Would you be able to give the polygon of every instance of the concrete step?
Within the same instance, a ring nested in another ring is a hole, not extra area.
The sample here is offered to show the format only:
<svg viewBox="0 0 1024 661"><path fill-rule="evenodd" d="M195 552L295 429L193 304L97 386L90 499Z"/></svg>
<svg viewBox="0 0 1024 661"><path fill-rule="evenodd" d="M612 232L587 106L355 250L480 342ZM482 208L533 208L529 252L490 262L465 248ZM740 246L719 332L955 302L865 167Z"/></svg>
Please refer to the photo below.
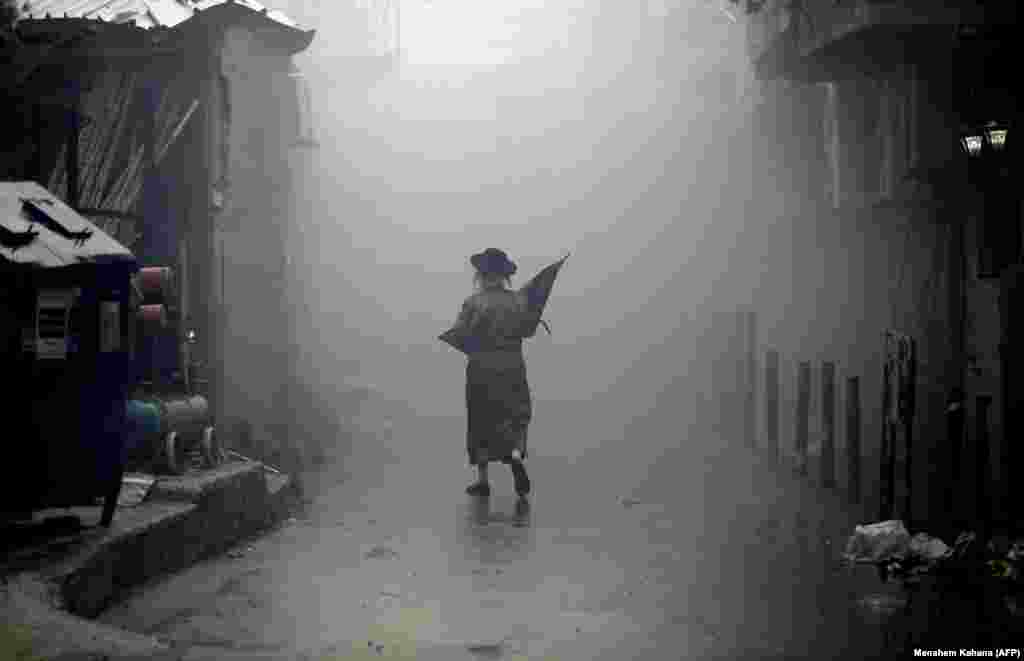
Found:
<svg viewBox="0 0 1024 661"><path fill-rule="evenodd" d="M135 506L119 508L110 528L90 524L62 534L60 539L45 539L15 550L0 562L0 622L0 658L31 658L40 661L77 658L136 659L181 658L181 653L152 637L130 633L90 621L129 590L192 565L270 527L286 517L294 498L293 480L287 475L270 473L258 462L230 462L210 471L192 471L182 476L159 478L144 501ZM86 522L98 517L97 508L79 508L66 512Z"/></svg>

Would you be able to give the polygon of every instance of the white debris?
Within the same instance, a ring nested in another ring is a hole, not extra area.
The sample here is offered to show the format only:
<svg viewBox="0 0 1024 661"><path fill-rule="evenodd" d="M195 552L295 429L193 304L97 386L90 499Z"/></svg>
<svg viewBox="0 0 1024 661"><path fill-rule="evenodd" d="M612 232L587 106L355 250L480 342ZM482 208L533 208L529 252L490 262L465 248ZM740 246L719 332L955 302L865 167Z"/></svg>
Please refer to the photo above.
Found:
<svg viewBox="0 0 1024 661"><path fill-rule="evenodd" d="M133 507L143 502L148 496L157 479L154 476L142 474L131 474L123 476L122 487L118 497L118 507Z"/></svg>
<svg viewBox="0 0 1024 661"><path fill-rule="evenodd" d="M930 536L925 533L917 533L910 541L908 550L910 554L914 555L926 562L936 562L949 556L952 554L952 549L940 539Z"/></svg>
<svg viewBox="0 0 1024 661"><path fill-rule="evenodd" d="M849 539L844 556L848 560L854 562L879 562L888 558L905 557L910 547L911 538L902 521L896 520L891 520L872 524L856 526L854 534Z"/></svg>

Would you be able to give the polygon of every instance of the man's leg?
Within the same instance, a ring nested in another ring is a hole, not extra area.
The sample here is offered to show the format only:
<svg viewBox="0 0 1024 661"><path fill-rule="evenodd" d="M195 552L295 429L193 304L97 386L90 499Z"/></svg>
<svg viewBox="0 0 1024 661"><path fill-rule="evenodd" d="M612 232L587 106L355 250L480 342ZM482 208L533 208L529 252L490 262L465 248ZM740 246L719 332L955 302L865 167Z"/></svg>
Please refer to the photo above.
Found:
<svg viewBox="0 0 1024 661"><path fill-rule="evenodd" d="M485 496L490 494L490 488L488 480L488 463L484 461L477 463L478 480L467 488L466 492L471 495L478 495Z"/></svg>
<svg viewBox="0 0 1024 661"><path fill-rule="evenodd" d="M508 462L514 477L516 493L521 497L524 497L530 493L531 489L531 483L524 465L521 459L515 458L511 458Z"/></svg>

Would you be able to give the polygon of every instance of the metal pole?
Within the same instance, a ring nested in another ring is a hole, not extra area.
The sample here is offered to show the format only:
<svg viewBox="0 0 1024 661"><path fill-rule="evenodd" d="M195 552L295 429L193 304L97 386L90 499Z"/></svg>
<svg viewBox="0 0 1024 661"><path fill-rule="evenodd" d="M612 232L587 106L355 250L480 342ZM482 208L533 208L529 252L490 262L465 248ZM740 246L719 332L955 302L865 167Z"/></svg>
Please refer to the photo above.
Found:
<svg viewBox="0 0 1024 661"><path fill-rule="evenodd" d="M835 364L831 362L824 362L822 366L822 399L823 442L821 454L821 479L823 487L830 488L835 487Z"/></svg>

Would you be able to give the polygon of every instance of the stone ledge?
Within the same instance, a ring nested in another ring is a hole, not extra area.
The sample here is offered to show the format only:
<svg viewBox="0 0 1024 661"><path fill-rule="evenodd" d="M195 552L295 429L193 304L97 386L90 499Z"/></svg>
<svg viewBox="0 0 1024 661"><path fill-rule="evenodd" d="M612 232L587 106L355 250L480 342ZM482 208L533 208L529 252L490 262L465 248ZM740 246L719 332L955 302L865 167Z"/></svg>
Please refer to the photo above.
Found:
<svg viewBox="0 0 1024 661"><path fill-rule="evenodd" d="M178 661L182 653L155 637L132 633L90 621L129 590L187 567L262 532L283 520L301 499L301 486L291 475L270 473L257 461L227 463L217 468L157 479L145 500L135 506L119 507L109 528L91 523L99 520L99 507L64 508L49 514L76 518L87 523L15 548L0 561L0 658L7 659L10 653L44 661L102 658L117 661L146 658L152 661Z"/></svg>
<svg viewBox="0 0 1024 661"><path fill-rule="evenodd" d="M237 487L237 480L245 480L249 474L262 478L263 470L261 464L254 462L237 462L225 464L209 471L195 471L182 476L168 477L161 477L153 485L147 497L147 501L185 502L198 504L215 491Z"/></svg>
<svg viewBox="0 0 1024 661"><path fill-rule="evenodd" d="M158 481L145 501L136 506L119 508L110 528L92 527L20 551L14 558L6 558L0 570L4 580L0 585L0 633L18 638L19 646L31 639L32 652L40 659L76 658L75 653L95 654L102 658L178 658L178 654L153 638L122 631L83 619L97 616L128 590L172 572L179 571L264 530L285 518L297 495L298 484L287 474L266 474L260 463L244 462ZM77 508L71 513L90 519L96 508Z"/></svg>
<svg viewBox="0 0 1024 661"><path fill-rule="evenodd" d="M272 524L283 512L271 497L262 467L255 462L227 464L215 470L161 480L155 484L146 501L130 516L120 512L114 521L124 518L104 539L88 548L50 575L49 580L59 585L60 605L70 613L90 617L98 615L126 590L159 576L183 569L215 553L223 551L244 537L254 534Z"/></svg>

